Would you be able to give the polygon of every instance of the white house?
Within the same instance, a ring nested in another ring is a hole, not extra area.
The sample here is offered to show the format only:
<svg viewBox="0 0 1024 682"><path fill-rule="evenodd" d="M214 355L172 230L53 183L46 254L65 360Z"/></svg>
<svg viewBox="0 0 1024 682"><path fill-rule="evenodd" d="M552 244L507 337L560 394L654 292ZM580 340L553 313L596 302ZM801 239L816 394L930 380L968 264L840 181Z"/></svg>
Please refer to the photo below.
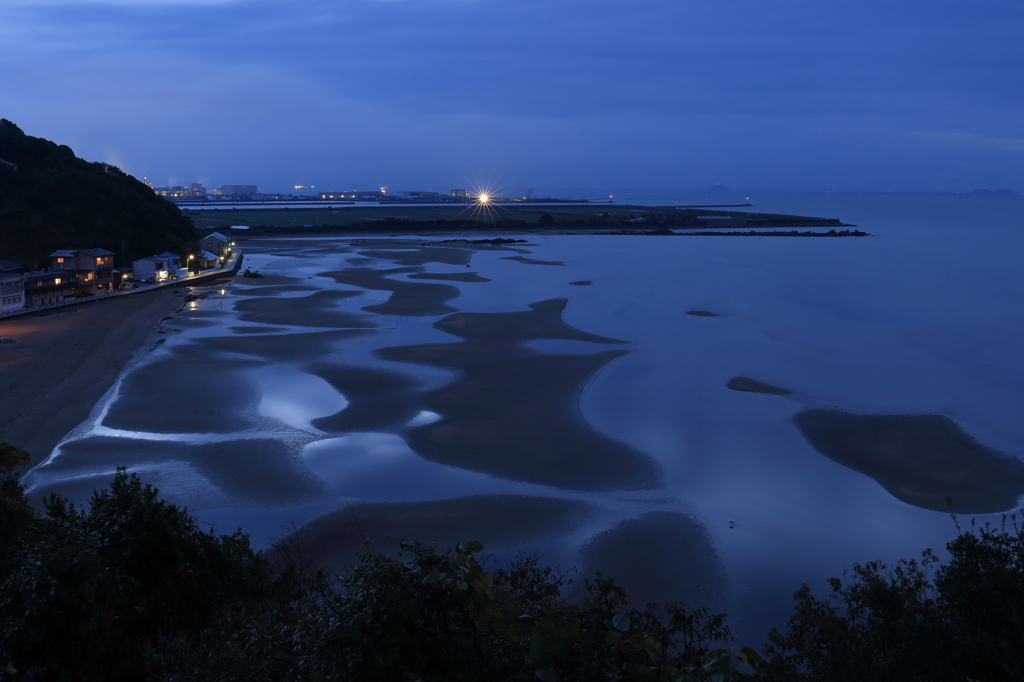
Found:
<svg viewBox="0 0 1024 682"><path fill-rule="evenodd" d="M198 252L194 257L200 270L214 269L220 266L220 258L215 254L205 250Z"/></svg>
<svg viewBox="0 0 1024 682"><path fill-rule="evenodd" d="M168 259L160 256L149 256L133 261L133 278L137 281L141 281L154 282L166 280L175 269L171 270L169 266Z"/></svg>
<svg viewBox="0 0 1024 682"><path fill-rule="evenodd" d="M218 232L214 232L201 239L200 246L201 249L212 253L219 257L227 257L230 247L230 240L222 234Z"/></svg>

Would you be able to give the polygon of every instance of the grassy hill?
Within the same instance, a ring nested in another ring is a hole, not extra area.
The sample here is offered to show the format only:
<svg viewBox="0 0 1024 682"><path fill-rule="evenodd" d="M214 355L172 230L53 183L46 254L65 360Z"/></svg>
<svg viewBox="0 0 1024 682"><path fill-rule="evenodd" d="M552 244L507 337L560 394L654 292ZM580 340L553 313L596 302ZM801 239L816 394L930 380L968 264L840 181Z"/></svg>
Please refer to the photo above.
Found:
<svg viewBox="0 0 1024 682"><path fill-rule="evenodd" d="M168 250L184 254L199 237L198 231L176 206L154 194L151 189L133 177L110 165L79 159L69 147L27 135L11 121L0 119L0 158L7 163L0 163L0 258L8 258L25 264L49 265L48 254L60 248L105 248L117 254L117 264L123 265L136 258Z"/></svg>

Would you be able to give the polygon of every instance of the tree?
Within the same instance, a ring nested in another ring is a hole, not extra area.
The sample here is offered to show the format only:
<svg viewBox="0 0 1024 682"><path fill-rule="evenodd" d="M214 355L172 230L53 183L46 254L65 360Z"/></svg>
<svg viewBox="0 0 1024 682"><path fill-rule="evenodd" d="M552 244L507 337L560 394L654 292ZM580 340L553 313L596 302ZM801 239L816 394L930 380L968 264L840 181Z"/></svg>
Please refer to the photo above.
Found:
<svg viewBox="0 0 1024 682"><path fill-rule="evenodd" d="M933 581L928 574L939 562L929 550L924 553L921 561L900 561L891 570L879 561L855 566L841 578L830 579L831 596L823 601L816 598L806 584L796 593L797 605L785 634L772 629L766 649L765 677L769 680L805 680L811 682L842 679L851 682L885 680L944 682L964 682L968 679L994 682L1024 679L1024 535L1014 524L1011 531L1005 526L999 529L988 526L962 533L946 546L951 558L948 564L937 567Z"/></svg>

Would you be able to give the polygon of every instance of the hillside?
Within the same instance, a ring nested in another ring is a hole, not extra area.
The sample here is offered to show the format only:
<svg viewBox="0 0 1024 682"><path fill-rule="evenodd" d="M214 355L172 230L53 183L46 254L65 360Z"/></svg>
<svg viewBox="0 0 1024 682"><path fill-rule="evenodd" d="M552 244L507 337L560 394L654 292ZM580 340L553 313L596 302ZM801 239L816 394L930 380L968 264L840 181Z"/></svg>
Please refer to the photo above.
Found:
<svg viewBox="0 0 1024 682"><path fill-rule="evenodd" d="M168 250L184 254L199 237L198 231L177 207L154 194L149 187L117 168L104 163L86 161L77 157L69 147L27 135L12 122L0 118L0 158L7 163L0 163L0 258L9 258L27 265L49 265L48 254L58 249L99 247L115 252L117 265L123 265L136 258Z"/></svg>

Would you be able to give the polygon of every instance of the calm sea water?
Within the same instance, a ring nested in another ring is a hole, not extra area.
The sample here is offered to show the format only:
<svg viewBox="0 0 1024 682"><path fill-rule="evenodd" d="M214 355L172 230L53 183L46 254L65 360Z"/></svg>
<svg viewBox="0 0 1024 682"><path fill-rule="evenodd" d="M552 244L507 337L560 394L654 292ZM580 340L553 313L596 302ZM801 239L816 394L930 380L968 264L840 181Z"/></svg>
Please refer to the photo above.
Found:
<svg viewBox="0 0 1024 682"><path fill-rule="evenodd" d="M307 369L312 353L332 361L401 373L436 388L457 379L453 373L375 358L375 348L459 340L431 326L442 316L375 316L379 332L336 341L316 352L299 333L318 331L315 320L300 326L238 319L267 302L353 288L320 275L343 266L396 268L388 259L368 261L348 239L264 240L243 244L250 264L266 274L293 277L292 285L259 297L239 283L214 289L168 324L167 341L130 368L96 411L29 479L35 491L55 489L81 499L123 462L224 531L240 525L260 544L347 502L437 500L473 494L525 494L587 501L596 510L572 531L538 537L520 545L564 566L580 565L586 544L602 532L655 510L684 514L707 533L729 586L710 602L729 611L741 641L759 642L769 626L782 624L792 608L792 594L804 581L824 593L824 580L857 562L897 559L942 546L957 533L950 516L901 503L873 480L816 453L790 420L807 406L832 406L858 413L944 414L985 445L1024 459L1024 288L1020 265L1024 249L1024 199L920 194L612 192L619 201L673 205L752 202L752 210L839 218L875 236L858 239L596 236L530 236L529 258L566 263L550 267L503 259L511 253L485 250L473 254L470 268L429 262L426 272L475 271L492 282L453 283L461 293L448 304L465 312L518 312L537 301L566 297L565 321L581 330L626 341L628 353L604 366L584 389L578 407L589 425L657 460L666 475L659 491L587 493L509 480L425 462L395 433L324 434L309 421L345 410L348 398ZM795 399L729 391L724 383L740 374L790 389ZM324 304L324 310L360 313L362 307L387 300L388 291L370 291ZM290 493L253 471L281 466L281 482L296 468L317 485ZM281 343L260 355L203 339L275 336ZM151 395L154 382L165 382L163 390L194 392L194 405L160 408ZM559 353L593 353L593 344L550 340L531 343L536 350ZM423 425L442 416L423 411L412 420ZM719 317L686 316L693 309L714 311ZM998 513L977 520L999 522Z"/></svg>

